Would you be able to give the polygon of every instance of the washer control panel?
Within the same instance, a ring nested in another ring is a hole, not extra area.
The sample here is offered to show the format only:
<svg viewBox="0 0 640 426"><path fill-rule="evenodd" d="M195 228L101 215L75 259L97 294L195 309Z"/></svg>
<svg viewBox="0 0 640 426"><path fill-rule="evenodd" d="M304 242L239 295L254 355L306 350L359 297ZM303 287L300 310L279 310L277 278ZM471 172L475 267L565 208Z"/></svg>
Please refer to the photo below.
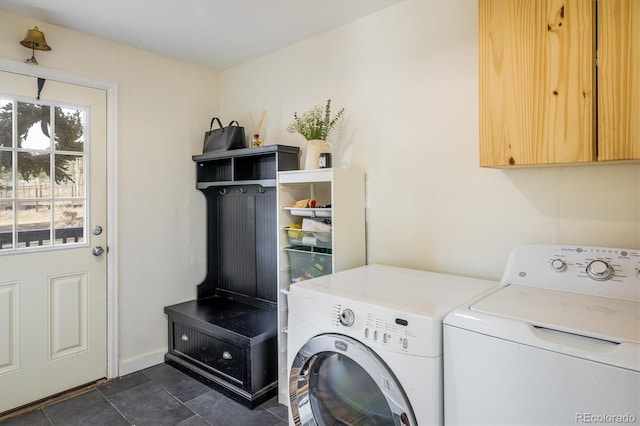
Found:
<svg viewBox="0 0 640 426"><path fill-rule="evenodd" d="M439 356L439 346L433 344L434 339L440 339L439 328L433 330L434 321L428 318L355 301L349 301L348 305L344 303L334 304L331 309L331 322L337 332L353 337L372 348L378 350L384 350L423 356Z"/></svg>
<svg viewBox="0 0 640 426"><path fill-rule="evenodd" d="M545 245L526 245L515 248L511 254L501 282L505 284L519 284L622 299L636 301L640 301L640 250L604 247Z"/></svg>

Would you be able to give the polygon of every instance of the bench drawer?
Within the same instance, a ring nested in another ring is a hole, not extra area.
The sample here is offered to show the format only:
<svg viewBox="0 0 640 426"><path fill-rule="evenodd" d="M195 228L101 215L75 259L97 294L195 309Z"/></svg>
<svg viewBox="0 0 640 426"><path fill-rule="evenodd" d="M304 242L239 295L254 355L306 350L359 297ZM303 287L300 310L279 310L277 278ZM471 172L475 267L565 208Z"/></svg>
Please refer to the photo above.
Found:
<svg viewBox="0 0 640 426"><path fill-rule="evenodd" d="M181 323L174 322L173 345L174 350L189 358L202 364L218 373L230 378L242 387L246 389L247 370L246 372L247 361L245 347L212 336L201 332Z"/></svg>

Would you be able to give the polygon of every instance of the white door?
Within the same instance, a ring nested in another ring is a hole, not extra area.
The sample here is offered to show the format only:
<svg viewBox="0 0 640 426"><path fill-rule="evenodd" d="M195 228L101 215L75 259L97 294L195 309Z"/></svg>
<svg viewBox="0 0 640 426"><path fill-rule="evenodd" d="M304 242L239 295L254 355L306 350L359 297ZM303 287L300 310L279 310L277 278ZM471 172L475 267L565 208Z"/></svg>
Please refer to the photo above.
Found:
<svg viewBox="0 0 640 426"><path fill-rule="evenodd" d="M96 247L106 248L106 94L104 90L47 80L37 101L38 78L0 71L0 413L107 376L107 253L100 254Z"/></svg>

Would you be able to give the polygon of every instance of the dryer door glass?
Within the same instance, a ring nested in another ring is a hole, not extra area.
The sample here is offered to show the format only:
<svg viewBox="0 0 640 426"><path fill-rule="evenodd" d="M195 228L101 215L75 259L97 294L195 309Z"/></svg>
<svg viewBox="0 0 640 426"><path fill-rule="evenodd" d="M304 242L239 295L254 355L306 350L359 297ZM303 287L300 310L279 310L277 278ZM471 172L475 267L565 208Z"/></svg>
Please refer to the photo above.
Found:
<svg viewBox="0 0 640 426"><path fill-rule="evenodd" d="M416 424L415 418L407 398L395 376L381 358L367 347L356 340L341 335L325 334L312 339L303 346L295 357L290 374L290 395L292 415L297 425L315 424L320 425L394 425L407 426Z"/></svg>
<svg viewBox="0 0 640 426"><path fill-rule="evenodd" d="M338 424L355 425L393 425L393 415L381 391L367 372L353 360L339 353L325 352L318 356L311 369L309 385L312 409L320 418L318 423L330 425Z"/></svg>

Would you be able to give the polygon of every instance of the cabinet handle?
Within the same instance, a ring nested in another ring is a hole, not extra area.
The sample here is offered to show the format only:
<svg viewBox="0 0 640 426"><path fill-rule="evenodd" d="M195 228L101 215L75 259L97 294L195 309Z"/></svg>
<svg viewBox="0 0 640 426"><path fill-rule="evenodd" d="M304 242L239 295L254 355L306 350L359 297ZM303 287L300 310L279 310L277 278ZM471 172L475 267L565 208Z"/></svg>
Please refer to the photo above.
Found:
<svg viewBox="0 0 640 426"><path fill-rule="evenodd" d="M184 341L188 341L189 339L189 337L185 334L184 333L181 337L181 340Z"/></svg>
<svg viewBox="0 0 640 426"><path fill-rule="evenodd" d="M227 351L224 351L222 355L223 359L229 360L232 359L232 355Z"/></svg>

